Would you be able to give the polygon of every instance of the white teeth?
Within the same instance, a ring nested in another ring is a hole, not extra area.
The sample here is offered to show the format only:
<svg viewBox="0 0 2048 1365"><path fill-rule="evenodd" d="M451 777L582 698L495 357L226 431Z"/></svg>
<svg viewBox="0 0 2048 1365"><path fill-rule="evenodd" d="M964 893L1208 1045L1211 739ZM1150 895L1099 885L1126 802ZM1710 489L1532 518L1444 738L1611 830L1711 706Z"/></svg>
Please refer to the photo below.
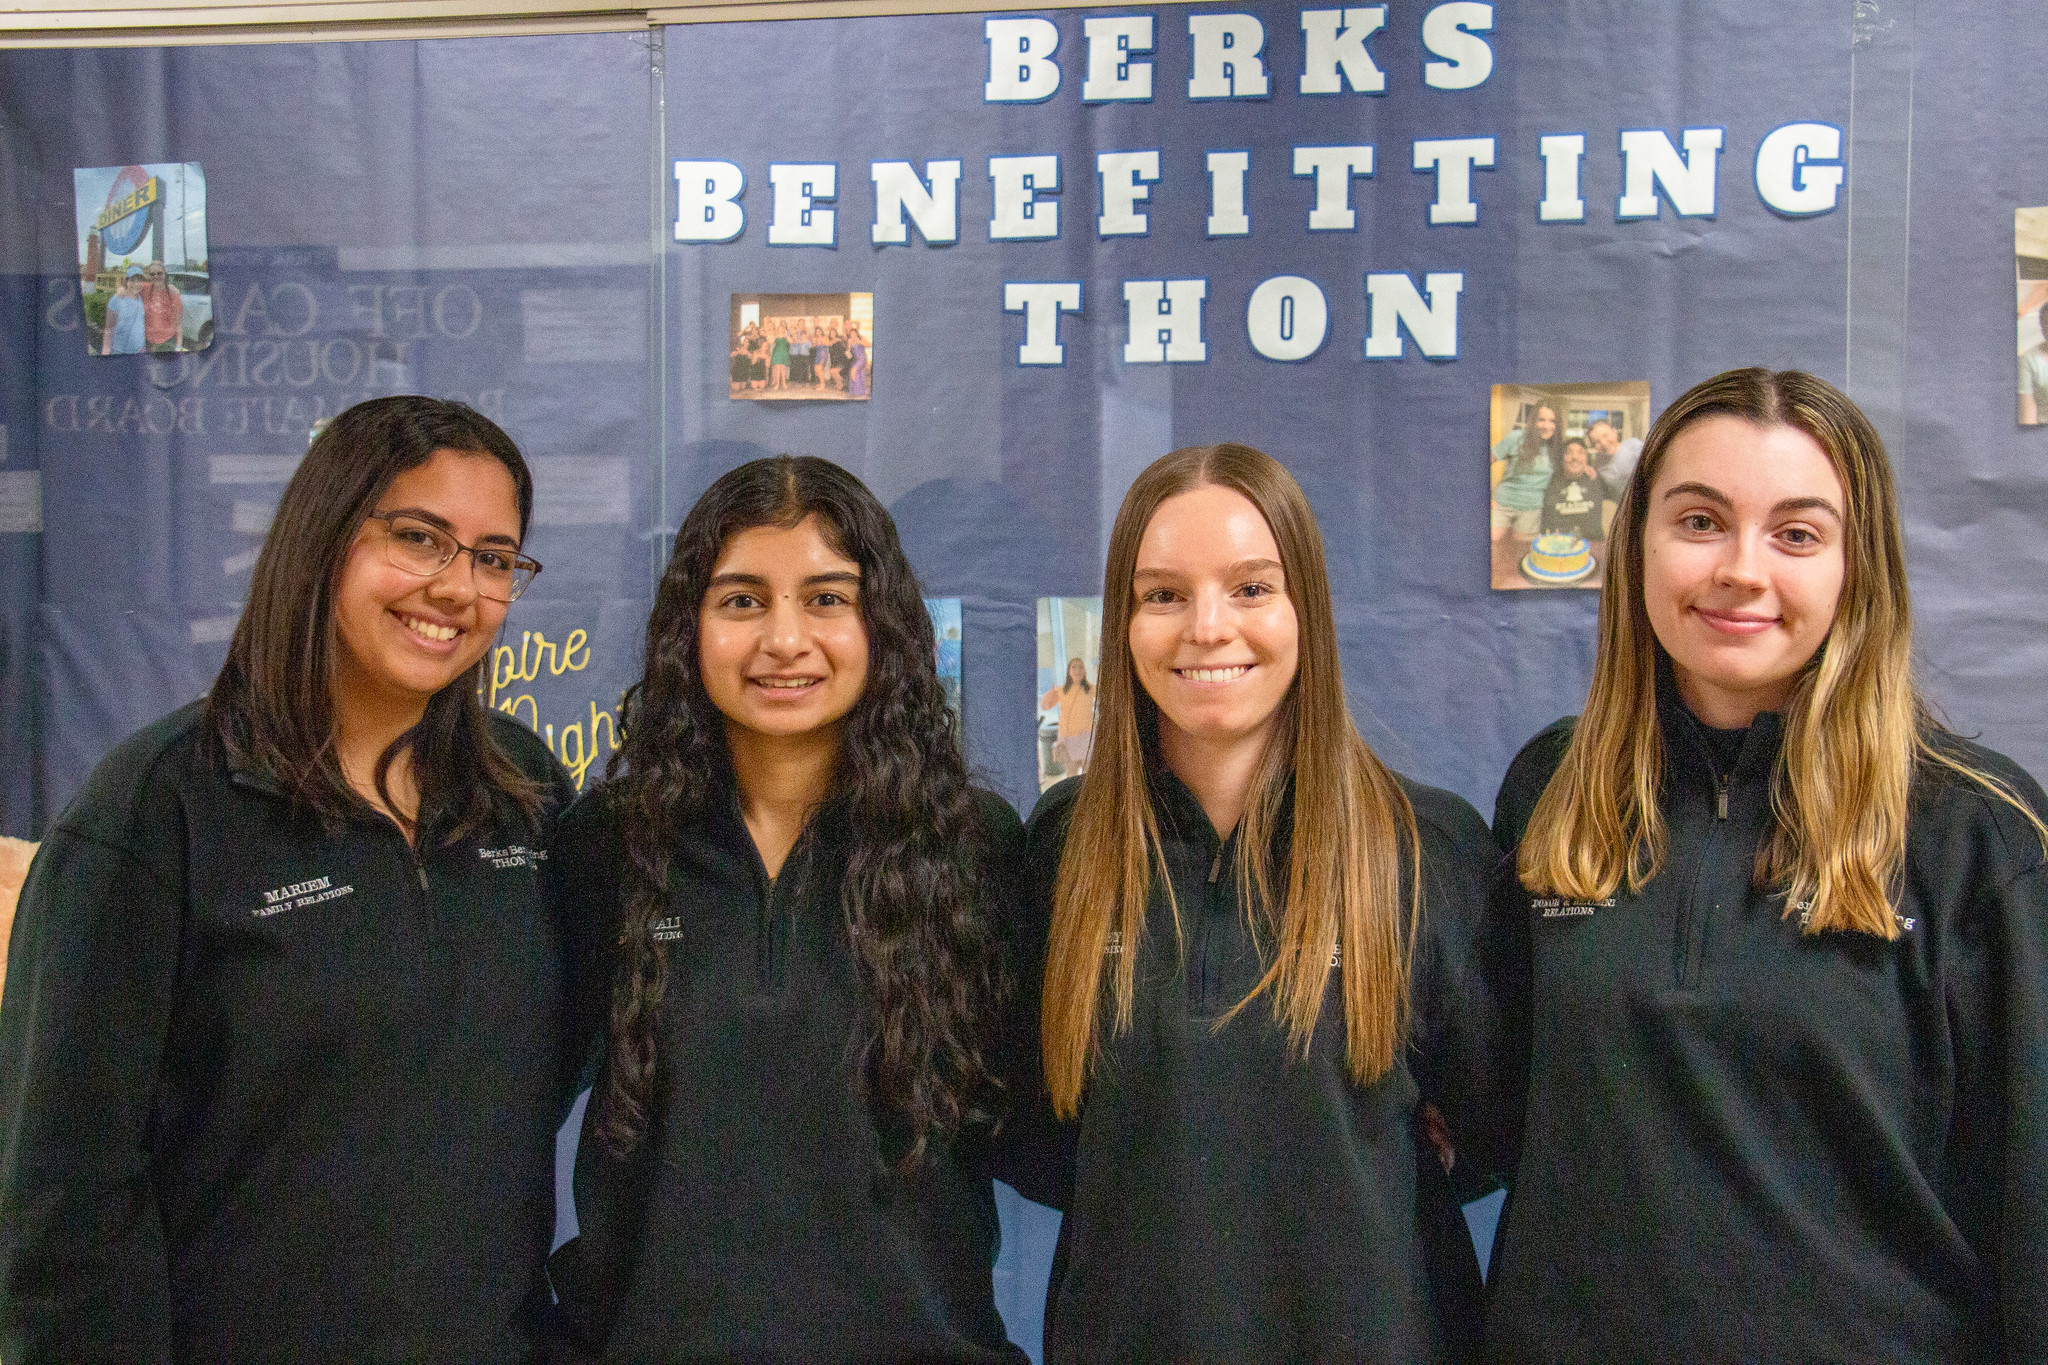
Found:
<svg viewBox="0 0 2048 1365"><path fill-rule="evenodd" d="M426 639L442 642L454 639L459 632L455 627L439 625L416 618L408 616L402 619L407 628Z"/></svg>
<svg viewBox="0 0 2048 1365"><path fill-rule="evenodd" d="M793 690L809 686L819 679L807 677L805 678L760 678L753 680L760 685L773 689Z"/></svg>
<svg viewBox="0 0 2048 1365"><path fill-rule="evenodd" d="M1239 665L1221 668L1196 668L1175 670L1183 677L1191 681L1211 683L1232 681L1248 673L1250 665Z"/></svg>

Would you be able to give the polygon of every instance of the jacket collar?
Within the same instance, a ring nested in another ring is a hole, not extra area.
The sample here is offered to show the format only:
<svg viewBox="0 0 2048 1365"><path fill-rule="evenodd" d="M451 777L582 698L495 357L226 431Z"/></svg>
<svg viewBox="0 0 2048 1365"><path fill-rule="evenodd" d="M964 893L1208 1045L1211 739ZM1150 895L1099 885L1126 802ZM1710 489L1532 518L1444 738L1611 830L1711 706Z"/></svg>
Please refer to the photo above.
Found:
<svg viewBox="0 0 2048 1365"><path fill-rule="evenodd" d="M1164 837L1211 846L1230 842L1219 835L1195 794L1159 757L1155 748L1148 746L1145 759L1148 786L1155 814ZM1291 772L1285 782L1275 833L1276 843L1283 843L1291 831L1295 779Z"/></svg>
<svg viewBox="0 0 2048 1365"><path fill-rule="evenodd" d="M1660 651L1657 674L1657 710L1668 762L1679 774L1746 781L1766 777L1775 765L1783 738L1783 716L1778 712L1760 711L1750 724L1733 770L1723 775L1703 723L1682 703L1668 659Z"/></svg>

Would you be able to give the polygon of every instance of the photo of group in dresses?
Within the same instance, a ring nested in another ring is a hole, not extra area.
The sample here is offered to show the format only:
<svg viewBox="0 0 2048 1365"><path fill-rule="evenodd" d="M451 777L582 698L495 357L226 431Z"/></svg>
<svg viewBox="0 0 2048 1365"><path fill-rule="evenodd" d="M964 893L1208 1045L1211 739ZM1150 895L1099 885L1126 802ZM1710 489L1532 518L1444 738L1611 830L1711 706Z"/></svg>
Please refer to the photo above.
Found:
<svg viewBox="0 0 2048 1365"><path fill-rule="evenodd" d="M1539 588L1599 588L1604 580L1607 537L1621 494L1641 453L1649 416L1650 395L1647 380L1609 383L1495 385L1492 390L1490 442L1490 499L1491 587L1500 590Z"/></svg>
<svg viewBox="0 0 2048 1365"><path fill-rule="evenodd" d="M2048 420L2048 206L2015 209L2018 383L2018 422L2022 425L2036 425Z"/></svg>
<svg viewBox="0 0 2048 1365"><path fill-rule="evenodd" d="M1065 778L1086 772L1093 742L1103 603L1099 597L1075 598L1051 597L1037 600L1038 665L1037 768L1040 792Z"/></svg>
<svg viewBox="0 0 2048 1365"><path fill-rule="evenodd" d="M750 400L866 400L871 396L873 365L873 293L834 294L732 294L729 346L729 397Z"/></svg>

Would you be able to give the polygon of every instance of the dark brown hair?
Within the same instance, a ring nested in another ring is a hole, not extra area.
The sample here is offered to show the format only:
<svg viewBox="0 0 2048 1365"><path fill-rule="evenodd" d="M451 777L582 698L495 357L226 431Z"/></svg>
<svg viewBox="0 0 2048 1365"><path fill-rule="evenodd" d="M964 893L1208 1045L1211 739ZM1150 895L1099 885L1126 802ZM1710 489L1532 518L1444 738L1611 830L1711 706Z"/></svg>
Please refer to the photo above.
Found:
<svg viewBox="0 0 2048 1365"><path fill-rule="evenodd" d="M868 672L861 696L847 717L830 800L850 831L840 903L868 995L865 1036L858 1041L861 1081L884 1111L901 1120L909 1135L900 1170L919 1162L930 1139L945 1140L966 1124L992 1120L1001 1087L983 1050L983 1035L1007 989L992 924L980 822L954 718L936 673L934 635L914 574L887 510L855 476L824 459L783 455L742 464L713 483L682 522L650 616L641 678L621 707L622 746L612 757L604 792L624 845L622 926L617 941L605 1070L595 1096L600 1136L618 1154L643 1141L656 1105L654 1016L667 989L667 954L653 929L669 908L669 868L677 827L701 819L710 803L727 798L735 778L723 718L701 682L699 623L706 587L720 555L735 534L760 526L793 527L814 516L826 541L860 568L859 606L868 644Z"/></svg>
<svg viewBox="0 0 2048 1365"><path fill-rule="evenodd" d="M516 445L495 423L461 403L408 394L369 400L341 412L315 438L284 492L253 571L250 596L208 700L208 723L231 764L258 772L323 821L335 823L366 805L348 782L335 755L332 682L338 647L333 604L343 565L362 525L395 478L447 449L496 458L514 476L522 539L532 508L532 478ZM420 798L417 828L446 825L445 840L458 839L514 813L536 819L541 793L493 739L477 692L481 661L431 698L419 723L396 739L378 760L375 779L381 795L391 762L409 747Z"/></svg>

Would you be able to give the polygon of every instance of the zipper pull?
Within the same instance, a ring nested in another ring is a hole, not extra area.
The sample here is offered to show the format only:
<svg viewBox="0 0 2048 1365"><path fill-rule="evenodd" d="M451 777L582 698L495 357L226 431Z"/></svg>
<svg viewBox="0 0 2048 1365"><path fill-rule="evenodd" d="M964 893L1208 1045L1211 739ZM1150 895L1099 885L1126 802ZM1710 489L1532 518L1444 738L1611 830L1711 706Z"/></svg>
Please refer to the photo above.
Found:
<svg viewBox="0 0 2048 1365"><path fill-rule="evenodd" d="M1220 873L1223 851L1220 845L1214 856L1207 878L1208 883L1212 885L1216 883Z"/></svg>
<svg viewBox="0 0 2048 1365"><path fill-rule="evenodd" d="M1717 778L1718 787L1716 808L1717 812L1717 819L1724 821L1728 819L1729 805L1729 792L1730 778L1726 775L1722 775Z"/></svg>
<svg viewBox="0 0 2048 1365"><path fill-rule="evenodd" d="M429 885L427 875L425 871L424 866L416 861L415 868L419 883L423 891L429 890Z"/></svg>

